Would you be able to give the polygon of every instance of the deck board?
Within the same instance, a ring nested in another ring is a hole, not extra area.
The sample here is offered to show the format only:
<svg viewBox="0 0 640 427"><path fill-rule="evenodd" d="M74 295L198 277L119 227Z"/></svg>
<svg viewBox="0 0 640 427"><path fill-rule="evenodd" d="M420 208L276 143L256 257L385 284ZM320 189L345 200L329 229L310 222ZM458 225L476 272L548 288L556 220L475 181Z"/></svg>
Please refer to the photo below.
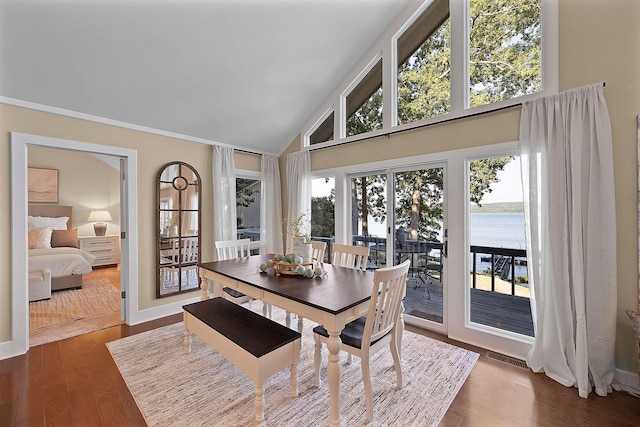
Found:
<svg viewBox="0 0 640 427"><path fill-rule="evenodd" d="M524 335L533 336L533 325L529 298L509 295L477 289L471 289L471 321L485 325L495 327ZM426 281L416 278L409 278L407 282L407 292L404 302L405 314L442 323L442 318L443 291L441 282L431 281Z"/></svg>

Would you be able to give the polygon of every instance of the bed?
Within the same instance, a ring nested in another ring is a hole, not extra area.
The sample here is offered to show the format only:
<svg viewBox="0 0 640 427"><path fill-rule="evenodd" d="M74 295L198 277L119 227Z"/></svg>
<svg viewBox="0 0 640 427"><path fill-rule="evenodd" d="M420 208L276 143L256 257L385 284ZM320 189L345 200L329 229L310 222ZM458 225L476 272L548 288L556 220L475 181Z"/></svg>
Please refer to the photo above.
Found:
<svg viewBox="0 0 640 427"><path fill-rule="evenodd" d="M51 270L51 290L57 290L81 287L83 274L91 272L94 256L78 248L77 230L72 227L72 206L34 205L29 205L28 209L29 215L29 273L47 269Z"/></svg>

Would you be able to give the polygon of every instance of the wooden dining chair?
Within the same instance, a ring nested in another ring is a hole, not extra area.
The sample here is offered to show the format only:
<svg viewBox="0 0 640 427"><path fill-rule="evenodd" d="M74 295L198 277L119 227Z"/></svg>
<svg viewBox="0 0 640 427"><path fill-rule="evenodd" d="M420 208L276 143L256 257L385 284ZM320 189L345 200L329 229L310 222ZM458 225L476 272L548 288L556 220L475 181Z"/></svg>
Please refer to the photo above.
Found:
<svg viewBox="0 0 640 427"><path fill-rule="evenodd" d="M244 239L234 240L216 241L215 245L218 261L233 259L250 256L250 239ZM223 287L222 292L224 298L238 304L248 303L250 309L253 298L233 289L227 287ZM263 303L263 316L271 318L271 305Z"/></svg>
<svg viewBox="0 0 640 427"><path fill-rule="evenodd" d="M312 250L312 258L318 262L319 263L323 263L324 261L324 257L327 245L326 242L314 241L311 242Z"/></svg>
<svg viewBox="0 0 640 427"><path fill-rule="evenodd" d="M333 244L332 255L332 264L344 267L359 269L365 271L367 265L369 253L369 246L358 246L339 244Z"/></svg>
<svg viewBox="0 0 640 427"><path fill-rule="evenodd" d="M373 408L370 369L370 357L382 349L388 344L393 358L398 390L402 388L402 371L397 333L402 333L403 328L398 328L402 314L402 300L405 294L406 280L411 261L407 260L400 265L379 269L374 272L373 283L373 288L367 315L347 324L340 335L343 350L360 358L366 401L366 423L373 422ZM326 344L329 334L323 326L318 326L313 329L315 344L315 353L314 357L315 369L314 385L319 388L322 342Z"/></svg>

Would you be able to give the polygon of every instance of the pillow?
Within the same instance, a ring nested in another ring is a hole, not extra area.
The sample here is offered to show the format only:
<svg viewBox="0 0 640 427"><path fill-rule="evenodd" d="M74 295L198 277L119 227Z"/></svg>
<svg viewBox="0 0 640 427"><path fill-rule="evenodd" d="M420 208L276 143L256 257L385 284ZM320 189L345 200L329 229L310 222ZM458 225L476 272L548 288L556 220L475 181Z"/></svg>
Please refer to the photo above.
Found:
<svg viewBox="0 0 640 427"><path fill-rule="evenodd" d="M45 227L43 228L29 228L28 233L29 245L29 249L51 249L51 245L52 227Z"/></svg>
<svg viewBox="0 0 640 427"><path fill-rule="evenodd" d="M60 247L72 247L79 248L79 242L77 236L77 228L66 230L52 230L51 241L51 248Z"/></svg>
<svg viewBox="0 0 640 427"><path fill-rule="evenodd" d="M38 228L50 227L54 230L66 230L69 217L65 216L61 217L52 217L28 216L28 226Z"/></svg>

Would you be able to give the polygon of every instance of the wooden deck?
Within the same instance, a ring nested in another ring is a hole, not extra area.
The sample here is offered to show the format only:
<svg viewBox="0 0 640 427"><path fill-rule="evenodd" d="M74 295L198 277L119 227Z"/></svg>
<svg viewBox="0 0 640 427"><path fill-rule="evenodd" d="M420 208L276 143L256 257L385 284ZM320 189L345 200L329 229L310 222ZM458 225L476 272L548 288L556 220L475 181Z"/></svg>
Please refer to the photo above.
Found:
<svg viewBox="0 0 640 427"><path fill-rule="evenodd" d="M529 298L509 295L477 289L471 289L471 321L477 323L533 337L533 325ZM417 278L409 278L407 282L407 293L404 300L405 314L441 323L443 314L443 295L442 282L429 281L425 282Z"/></svg>

